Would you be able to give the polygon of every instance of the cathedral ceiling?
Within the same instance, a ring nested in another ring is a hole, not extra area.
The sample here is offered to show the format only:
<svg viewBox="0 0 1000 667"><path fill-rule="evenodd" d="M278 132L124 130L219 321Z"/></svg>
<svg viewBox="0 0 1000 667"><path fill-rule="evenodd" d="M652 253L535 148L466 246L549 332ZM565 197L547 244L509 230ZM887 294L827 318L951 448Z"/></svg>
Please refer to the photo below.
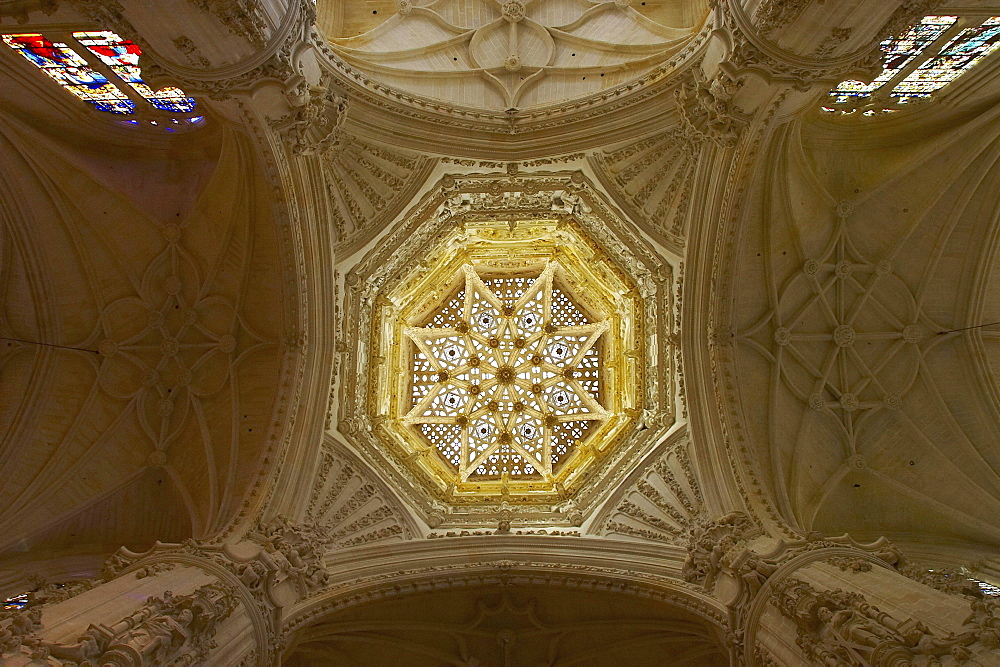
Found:
<svg viewBox="0 0 1000 667"><path fill-rule="evenodd" d="M995 518L1000 510L1000 466L996 374L998 339L995 331L968 327L998 321L997 194L1000 188L997 114L950 112L919 119L839 122L809 116L780 128L765 157L775 167L758 175L734 262L733 339L734 396L738 398L756 469L774 494L780 513L805 530L899 537L927 534L975 542L996 542L1000 537Z"/></svg>
<svg viewBox="0 0 1000 667"><path fill-rule="evenodd" d="M617 449L583 488L581 504L562 502L513 526L518 540L558 527L559 535L601 536L600 548L648 548L677 565L691 526L715 511L734 475L715 448L742 447L754 486L773 502L777 515L795 529L997 543L1000 487L998 452L1000 339L985 328L942 333L1000 319L997 273L998 122L993 108L974 99L920 116L821 119L810 103L786 119L760 113L753 128L719 80L711 84L689 67L674 77L645 76L705 54L707 2L547 2L321 2L318 24L335 46L317 46L313 68L347 65L365 85L330 72L303 85L290 65L263 64L232 85L205 83L205 106L230 113L191 137L122 139L121 130L70 108L17 64L3 80L0 269L0 398L3 549L62 548L85 542L99 548L216 534L230 525L275 459L276 432L292 423L289 373L305 335L296 326L298 298L308 292L312 374L300 423L322 424L285 449L284 485L292 489L271 507L321 525L338 551L425 546L427 536L466 544L461 526L444 524L448 510L372 435L382 415L368 412L369 372L384 362L364 347L393 276L426 268L426 250L477 206L499 220L518 215L606 218L598 261L617 262L639 247L635 281L650 300L646 397L658 409L646 415L632 446ZM733 424L739 446L686 424L685 386L723 395L694 419ZM691 242L724 225L715 215L722 199L745 199L731 255ZM334 621L310 634L296 660L354 654ZM720 296L725 323L711 330L718 366L690 362L708 344L704 315L719 304L696 301L699 292ZM468 522L476 539L497 529L505 498ZM666 640L704 665L712 651L686 631ZM339 111L316 122L315 107L293 98L303 87ZM238 112L280 88L281 103L260 110L256 125ZM320 129L321 148L292 141L298 123ZM571 123L543 105L573 99L583 108ZM390 658L399 642L452 651L384 633L376 640ZM292 233L276 212L282 195L299 209ZM510 106L536 107L530 125L504 116ZM561 620L551 615L532 641L547 643ZM712 266L711 284L683 283L686 274ZM730 171L749 144L760 162ZM616 100L609 89L637 78L636 91ZM678 324L682 294L692 321ZM289 282L291 262L298 261L301 283ZM283 170L280 188L263 175ZM181 49L174 33L164 50ZM234 128L246 121L256 138Z"/></svg>
<svg viewBox="0 0 1000 667"><path fill-rule="evenodd" d="M599 665L618 664L662 666L665 652L671 655L670 664L707 666L728 664L720 648L720 638L700 619L668 604L619 593L561 589L538 586L511 585L500 587L464 588L428 593L419 593L356 607L331 615L299 632L285 664L297 666L316 664L371 666L398 662L409 665L476 664L482 667L534 663L544 657L548 664Z"/></svg>
<svg viewBox="0 0 1000 667"><path fill-rule="evenodd" d="M139 145L114 122L80 123L53 115L46 88L7 77L0 124L3 231L0 237L0 336L6 337L0 348L0 421L3 425L0 470L5 482L0 507L4 527L0 548L19 550L87 544L99 550L214 533L231 520L253 487L274 436L274 413L286 389L281 380L289 361L285 340L290 314L271 195L247 138L220 125L167 141L140 133Z"/></svg>
<svg viewBox="0 0 1000 667"><path fill-rule="evenodd" d="M562 0L558 2L508 0L400 0L396 2L320 3L319 22L337 55L374 79L404 91L466 107L497 111L546 105L597 93L627 83L659 66L678 53L700 28L709 10L704 2L630 2L626 0Z"/></svg>

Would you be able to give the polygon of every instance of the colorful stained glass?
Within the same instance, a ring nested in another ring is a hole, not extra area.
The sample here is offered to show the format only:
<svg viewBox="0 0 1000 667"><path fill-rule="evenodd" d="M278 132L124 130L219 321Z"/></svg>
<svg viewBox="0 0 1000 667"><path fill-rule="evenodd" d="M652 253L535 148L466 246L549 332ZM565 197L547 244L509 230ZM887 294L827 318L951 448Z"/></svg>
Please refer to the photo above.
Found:
<svg viewBox="0 0 1000 667"><path fill-rule="evenodd" d="M74 32L73 37L113 70L115 74L127 83L145 99L158 109L174 112L189 112L195 108L195 99L186 96L181 89L174 87L166 87L155 91L143 81L138 63L142 48L130 40L125 40L112 31L98 31L94 32Z"/></svg>
<svg viewBox="0 0 1000 667"><path fill-rule="evenodd" d="M23 593L10 598L4 600L3 611L20 610L26 607L29 601L29 593Z"/></svg>
<svg viewBox="0 0 1000 667"><path fill-rule="evenodd" d="M40 34L6 34L1 36L4 42L78 98L92 104L99 110L122 114L132 114L136 105L103 75L92 69L84 59L65 44L50 41Z"/></svg>
<svg viewBox="0 0 1000 667"><path fill-rule="evenodd" d="M893 93L899 96L901 103L910 97L926 97L959 77L1000 46L1000 17L992 17L978 26L965 28L942 48L939 54L923 63L893 89Z"/></svg>
<svg viewBox="0 0 1000 667"><path fill-rule="evenodd" d="M868 96L891 80L916 58L921 52L944 34L957 20L957 16L927 16L901 36L882 42L881 47L883 54L883 72L870 83L853 80L842 82L830 95L832 104L844 104Z"/></svg>

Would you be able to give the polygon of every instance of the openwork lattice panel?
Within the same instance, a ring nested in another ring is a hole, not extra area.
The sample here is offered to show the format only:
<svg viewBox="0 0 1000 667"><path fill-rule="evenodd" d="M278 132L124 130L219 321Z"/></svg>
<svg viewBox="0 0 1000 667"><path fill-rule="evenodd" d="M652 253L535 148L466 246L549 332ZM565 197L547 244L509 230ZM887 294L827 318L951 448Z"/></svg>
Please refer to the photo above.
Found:
<svg viewBox="0 0 1000 667"><path fill-rule="evenodd" d="M482 278L470 264L461 268L462 288L433 313L424 327L408 327L404 332L413 344L411 405L403 421L417 428L462 480L504 477L548 477L589 434L592 422L603 423L610 415L600 401L601 358L596 345L609 326L607 321L592 322L570 297L553 283L557 263L551 261L539 275Z"/></svg>

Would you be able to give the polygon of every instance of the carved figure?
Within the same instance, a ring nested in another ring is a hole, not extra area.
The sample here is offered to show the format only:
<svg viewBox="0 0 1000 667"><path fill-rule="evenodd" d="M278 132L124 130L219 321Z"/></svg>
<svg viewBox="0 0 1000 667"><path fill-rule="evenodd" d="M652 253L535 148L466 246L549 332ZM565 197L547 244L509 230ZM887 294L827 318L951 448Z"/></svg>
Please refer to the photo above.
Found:
<svg viewBox="0 0 1000 667"><path fill-rule="evenodd" d="M892 631L875 623L855 609L842 609L834 611L825 606L818 609L817 616L821 622L826 625L824 631L831 634L830 639L835 640L844 640L857 646L874 647L878 646L882 641L899 639Z"/></svg>
<svg viewBox="0 0 1000 667"><path fill-rule="evenodd" d="M190 609L183 609L177 615L176 619L168 614L161 614L146 621L130 633L129 640L143 656L155 661L162 661L172 650L181 646L189 638L188 627L194 618Z"/></svg>

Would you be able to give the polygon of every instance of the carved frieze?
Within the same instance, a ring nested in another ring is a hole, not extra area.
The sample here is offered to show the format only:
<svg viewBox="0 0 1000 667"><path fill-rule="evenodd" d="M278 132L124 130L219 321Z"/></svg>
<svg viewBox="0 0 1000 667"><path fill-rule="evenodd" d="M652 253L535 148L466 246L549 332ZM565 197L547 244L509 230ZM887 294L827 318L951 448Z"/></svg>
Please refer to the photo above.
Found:
<svg viewBox="0 0 1000 667"><path fill-rule="evenodd" d="M860 593L838 589L821 591L810 584L794 578L787 578L773 587L771 600L780 613L795 622L798 635L796 642L806 657L818 664L857 665L881 665L922 664L943 664L939 661L946 656L955 661L948 664L961 664L984 652L993 652L1000 644L998 605L994 602L975 601L962 632L939 633L931 630L919 620L911 618L900 619L873 606Z"/></svg>
<svg viewBox="0 0 1000 667"><path fill-rule="evenodd" d="M144 606L113 624L93 624L72 644L50 642L41 638L42 622L42 607L32 607L0 619L0 659L3 663L22 664L19 660L27 659L38 665L107 665L135 666L151 664L170 664L177 665L204 664L215 645L214 637L219 625L232 614L239 602L232 591L220 583L205 584L189 595L173 595L169 590L158 596L150 597Z"/></svg>

